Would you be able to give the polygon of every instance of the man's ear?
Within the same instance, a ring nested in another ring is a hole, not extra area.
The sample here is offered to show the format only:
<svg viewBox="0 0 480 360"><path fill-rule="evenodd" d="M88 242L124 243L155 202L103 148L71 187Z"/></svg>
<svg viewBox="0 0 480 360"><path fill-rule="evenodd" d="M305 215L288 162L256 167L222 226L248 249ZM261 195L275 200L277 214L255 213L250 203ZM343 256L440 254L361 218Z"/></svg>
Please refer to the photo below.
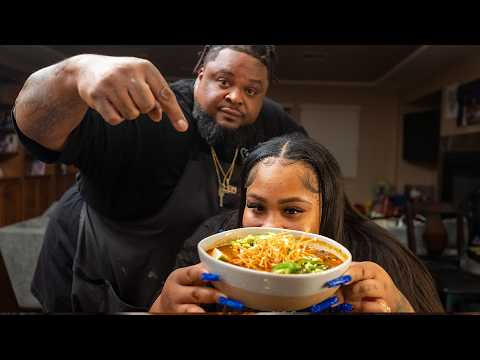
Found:
<svg viewBox="0 0 480 360"><path fill-rule="evenodd" d="M202 79L204 75L204 67L201 67L198 72L197 74L197 78L198 80L202 80Z"/></svg>

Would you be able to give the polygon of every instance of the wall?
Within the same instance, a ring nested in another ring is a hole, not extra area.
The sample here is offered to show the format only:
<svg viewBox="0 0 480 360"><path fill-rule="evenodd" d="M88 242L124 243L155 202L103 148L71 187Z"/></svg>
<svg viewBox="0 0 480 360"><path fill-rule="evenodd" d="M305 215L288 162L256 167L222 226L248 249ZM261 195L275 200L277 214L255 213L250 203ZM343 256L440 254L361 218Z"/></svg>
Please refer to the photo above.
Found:
<svg viewBox="0 0 480 360"><path fill-rule="evenodd" d="M473 56L451 66L441 73L435 75L428 81L413 89L407 89L400 94L401 99L401 103L406 103L415 99L436 91L444 89L447 86L457 83L465 83L480 78L480 56ZM478 132L480 132L480 125L458 128L456 125L455 119L447 119L442 116L441 127L441 136L448 136Z"/></svg>
<svg viewBox="0 0 480 360"><path fill-rule="evenodd" d="M20 84L2 83L0 81L0 104L4 104L2 105L8 104L8 106L13 105L15 100L23 85L23 84L18 85Z"/></svg>
<svg viewBox="0 0 480 360"><path fill-rule="evenodd" d="M456 63L449 67L440 73L435 74L428 80L412 89L407 89L399 94L399 101L401 105L400 114L413 109L411 106L405 105L413 102L418 99L442 90L446 87L458 83L465 83L480 78L480 56L473 56ZM438 166L430 167L420 166L408 163L402 160L402 132L400 127L398 133L398 137L397 161L398 165L397 172L398 176L396 182L398 187L402 187L407 183L422 185L434 185L438 192ZM439 106L442 110L440 133L441 137L480 132L480 125L465 127L456 127L456 119L445 117L445 110L446 104L443 98ZM399 127L403 123L399 119Z"/></svg>
<svg viewBox="0 0 480 360"><path fill-rule="evenodd" d="M293 85L275 84L270 91L269 96L280 103L293 106L292 112L293 116L298 116L299 112L298 105L305 103L311 104L360 106L358 170L356 179L346 179L346 191L352 201L364 203L372 199L372 188L377 181L386 180L395 184L397 163L398 122L399 115L398 110L398 97L369 87L353 87L310 85Z"/></svg>

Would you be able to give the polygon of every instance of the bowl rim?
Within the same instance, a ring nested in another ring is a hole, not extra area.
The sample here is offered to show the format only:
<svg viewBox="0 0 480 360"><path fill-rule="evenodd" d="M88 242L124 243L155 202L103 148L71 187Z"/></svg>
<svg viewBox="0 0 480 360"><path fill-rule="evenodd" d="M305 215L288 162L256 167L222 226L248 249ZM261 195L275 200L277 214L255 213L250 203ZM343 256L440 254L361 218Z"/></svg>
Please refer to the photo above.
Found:
<svg viewBox="0 0 480 360"><path fill-rule="evenodd" d="M323 235L296 230L268 227L243 227L225 231L211 235L201 240L197 245L197 251L210 260L228 268L255 275L259 275L277 279L309 279L321 276L327 276L332 273L337 271L343 267L347 267L352 261L352 256L349 250L341 244L334 240ZM222 234L228 234L236 231L243 230L247 231L252 229L260 230L280 232L283 231L300 235L305 235L323 240L327 240L326 243L333 242L332 245L346 255L348 257L340 264L327 270L321 272L304 274L281 274L258 270L251 269L236 265L216 259L207 253L207 251L200 245L204 242L214 236Z"/></svg>

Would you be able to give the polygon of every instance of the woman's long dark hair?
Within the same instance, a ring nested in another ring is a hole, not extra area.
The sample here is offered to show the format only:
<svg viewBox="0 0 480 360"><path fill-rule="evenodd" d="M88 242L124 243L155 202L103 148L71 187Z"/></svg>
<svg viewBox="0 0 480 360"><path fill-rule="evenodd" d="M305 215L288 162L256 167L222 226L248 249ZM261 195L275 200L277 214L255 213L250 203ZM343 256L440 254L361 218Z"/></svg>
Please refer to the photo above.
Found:
<svg viewBox="0 0 480 360"><path fill-rule="evenodd" d="M301 134L290 134L278 137L258 145L249 155L245 161L241 178L241 204L246 204L246 189L252 181L254 167L263 160L269 158L281 158L285 160L294 162L301 161L312 169L316 175L318 186L317 192L321 194L321 209L320 234L336 240L344 245L350 250L354 261L371 261L377 263L385 269L401 292L406 296L415 311L424 312L444 312L432 278L425 266L411 251L403 246L387 231L355 210L344 193L344 187L339 164L327 149L313 140ZM238 226L242 224L244 208L239 208Z"/></svg>

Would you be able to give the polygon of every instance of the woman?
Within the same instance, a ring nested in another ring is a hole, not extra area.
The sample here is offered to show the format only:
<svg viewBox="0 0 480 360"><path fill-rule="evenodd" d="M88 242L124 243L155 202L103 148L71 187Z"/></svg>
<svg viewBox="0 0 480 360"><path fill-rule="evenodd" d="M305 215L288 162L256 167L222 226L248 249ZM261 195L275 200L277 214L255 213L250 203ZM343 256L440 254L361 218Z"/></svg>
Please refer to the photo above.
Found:
<svg viewBox="0 0 480 360"><path fill-rule="evenodd" d="M222 303L223 295L217 290L210 287L202 264L192 265L199 262L196 246L201 239L218 232L244 226L273 227L307 231L320 234L336 240L348 248L352 254L353 262L345 274L351 277L350 281L340 287L336 293L340 303L352 304L354 312L443 312L432 278L421 261L380 226L356 212L345 195L339 165L332 155L322 146L311 139L295 134L276 138L259 145L245 160L242 176L241 202L243 206L238 212L219 215L205 222L186 243L177 261L179 268L168 277L160 295L151 307L151 312L204 312L200 304Z"/></svg>

